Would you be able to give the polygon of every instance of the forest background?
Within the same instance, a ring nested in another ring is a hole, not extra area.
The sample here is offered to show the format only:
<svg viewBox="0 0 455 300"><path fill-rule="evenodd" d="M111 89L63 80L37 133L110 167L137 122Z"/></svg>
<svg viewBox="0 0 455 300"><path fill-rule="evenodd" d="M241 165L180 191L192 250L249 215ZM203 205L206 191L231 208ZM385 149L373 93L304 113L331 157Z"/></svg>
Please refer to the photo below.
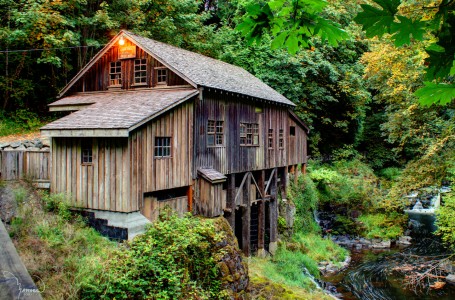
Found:
<svg viewBox="0 0 455 300"><path fill-rule="evenodd" d="M442 105L421 106L414 92L424 86L425 74L443 51L434 46L439 41L450 55L455 48L451 36L434 36L435 28L422 28L417 32L398 30L399 35L408 37L397 44L397 33L390 30L390 24L399 19L403 25L405 16L415 24L434 15L432 7L448 7L447 29L450 33L455 17L452 0L404 1L393 0L361 1L298 1L202 0L146 0L136 1L124 0L104 1L82 0L53 1L49 0L0 0L0 135L37 129L44 123L59 116L48 112L46 105L55 100L57 93L121 28L243 67L291 100L296 104L296 112L308 125L311 131L309 146L310 158L328 161L359 158L378 174L396 178L401 174L399 182L392 189L391 196L381 202L386 205L385 210L400 210L399 195L428 185L441 185L454 171L454 100ZM288 12L305 11L304 19L316 16L328 24L333 24L332 32L343 29L335 40L328 34L314 34L299 40L288 38L277 45L277 32L258 26L254 38L244 27L251 15L260 24L265 2L270 7L280 10L275 14L281 29L285 29L286 5L292 6ZM361 15L372 11L382 17L376 24L358 25ZM452 85L454 76L449 63L444 83Z"/></svg>
<svg viewBox="0 0 455 300"><path fill-rule="evenodd" d="M60 89L122 28L151 38L228 62L243 67L295 103L295 112L310 126L309 149L310 161L307 176L290 189L288 198L296 204L297 214L292 238L294 243L306 244L322 233L313 218L313 210L329 206L337 213L338 234L361 234L370 238L394 239L402 235L406 226L403 210L406 206L402 196L412 191L431 186L452 185L455 180L455 101L427 101L423 106L419 101L417 90L437 84L454 85L453 65L455 46L452 36L455 30L454 0L400 0L353 1L331 0L326 1L300 0L291 1L217 0L115 0L111 1L77 0L0 0L0 136L35 131L41 126L61 115L48 112L47 105L55 100ZM445 198L445 209L438 215L440 232L448 244L455 245L455 196ZM302 4L303 20L316 20L331 30L332 35L316 30L306 32L312 26L293 27L285 20ZM275 273L282 269L280 263L297 264L308 259L283 250L275 259L277 263ZM440 7L449 8L445 26L423 27L423 23L433 19ZM367 12L378 22L367 24L358 17ZM445 65L444 72L435 72L431 67L441 63L441 56ZM280 36L280 31L297 32L302 36ZM404 29L405 18L413 21ZM397 43L397 35L408 38ZM316 247L307 245L298 249L310 249ZM441 28L450 33L441 35ZM449 90L444 99L452 97ZM314 265L314 274L319 272Z"/></svg>

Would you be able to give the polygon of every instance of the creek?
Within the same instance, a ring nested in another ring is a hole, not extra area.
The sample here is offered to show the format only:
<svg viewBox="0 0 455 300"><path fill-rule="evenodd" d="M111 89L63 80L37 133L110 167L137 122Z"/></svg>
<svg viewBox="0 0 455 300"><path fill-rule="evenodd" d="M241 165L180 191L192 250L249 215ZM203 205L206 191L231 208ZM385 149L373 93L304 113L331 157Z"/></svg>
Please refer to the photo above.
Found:
<svg viewBox="0 0 455 300"><path fill-rule="evenodd" d="M431 233L431 227L424 226L433 224L432 220L422 220L422 227L419 228L418 234L414 234L412 245L405 248L396 246L386 250L351 250L351 256L352 260L350 266L340 273L322 278L328 284L329 290L334 290L333 285L336 289L337 297L348 300L361 299L361 300L378 299L388 300L403 299L410 300L433 299L444 300L455 299L455 286L447 284L441 289L436 290L428 288L428 284L417 289L406 287L405 275L397 271L410 265L417 265L447 257L450 253L442 245L439 239ZM448 274L444 272L439 275Z"/></svg>

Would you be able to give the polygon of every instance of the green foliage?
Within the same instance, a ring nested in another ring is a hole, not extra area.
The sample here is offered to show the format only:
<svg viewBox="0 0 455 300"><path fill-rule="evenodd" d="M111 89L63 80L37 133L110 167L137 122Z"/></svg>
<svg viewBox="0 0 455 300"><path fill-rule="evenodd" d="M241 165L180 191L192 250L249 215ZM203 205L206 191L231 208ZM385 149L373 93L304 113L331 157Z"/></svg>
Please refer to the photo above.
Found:
<svg viewBox="0 0 455 300"><path fill-rule="evenodd" d="M42 195L42 199L44 203L44 207L46 211L55 213L64 220L68 221L72 219L72 214L70 210L71 205L67 195L61 193L59 194L51 194L43 193Z"/></svg>
<svg viewBox="0 0 455 300"><path fill-rule="evenodd" d="M16 112L11 114L7 114L0 112L0 136L6 136L14 134L20 134L25 133L36 130L45 124L40 120L36 114L25 110L19 110Z"/></svg>
<svg viewBox="0 0 455 300"><path fill-rule="evenodd" d="M279 248L271 260L271 263L267 264L264 269L264 275L274 281L283 283L290 286L295 286L305 288L310 288L313 284L303 270L307 269L310 274L319 278L319 271L317 268L317 263L308 256L302 252L289 250L285 247L279 247Z"/></svg>
<svg viewBox="0 0 455 300"><path fill-rule="evenodd" d="M348 38L348 34L337 24L331 20L320 16L328 3L324 1L298 0L289 1L281 0L273 0L271 1L253 3L246 7L246 13L243 18L243 22L237 25L236 29L241 32L250 43L256 42L259 43L265 31L271 34L273 38L271 45L272 49L285 48L292 54L297 53L300 47L307 47L312 45L311 38L317 36L323 41L327 41L332 46L336 47L342 41Z"/></svg>
<svg viewBox="0 0 455 300"><path fill-rule="evenodd" d="M370 38L376 36L376 35L380 37L385 33L390 33L392 30L392 26L394 23L395 14L398 12L398 7L400 3L400 0L378 0L374 2L383 9L379 9L373 6L364 4L361 5L363 11L358 13L354 19L357 23L362 24L363 31L366 31L366 35Z"/></svg>
<svg viewBox="0 0 455 300"><path fill-rule="evenodd" d="M297 233L292 240L292 246L295 247L307 255L313 260L317 262L323 262L321 261L331 262L335 263L344 261L350 252L344 248L337 245L332 240L328 238L324 238L319 235L315 233L304 234L302 233Z"/></svg>
<svg viewBox="0 0 455 300"><path fill-rule="evenodd" d="M319 202L317 190L315 185L310 177L306 176L299 176L297 184L291 183L288 192L287 199L293 202L296 208L296 212L294 224L294 232L303 232L307 233L312 232L319 232L320 230L314 219L314 212L317 208Z"/></svg>
<svg viewBox="0 0 455 300"><path fill-rule="evenodd" d="M102 273L94 275L81 292L81 299L141 298L172 299L195 298L202 299L223 298L225 294L220 290L220 271L217 265L217 260L223 256L220 244L224 236L225 232L217 232L213 220L205 220L188 215L183 218L170 214L162 220L155 222L146 233L137 237L123 249L116 252Z"/></svg>
<svg viewBox="0 0 455 300"><path fill-rule="evenodd" d="M403 196L411 192L425 187L434 186L441 186L446 181L451 180L451 171L455 163L455 139L454 128L453 126L446 129L443 135L434 139L422 157L413 160L406 165L397 181L393 186L385 199L381 203L382 208L388 211L401 211L409 204L404 201Z"/></svg>
<svg viewBox="0 0 455 300"><path fill-rule="evenodd" d="M361 231L362 235L370 239L379 238L384 240L395 239L403 235L403 225L405 224L406 218L405 214L393 213L389 215L378 213L380 214L369 214L363 215L358 218L358 221L361 222L365 230Z"/></svg>
<svg viewBox="0 0 455 300"><path fill-rule="evenodd" d="M335 162L332 166L325 165L309 169L309 176L315 183L317 187L321 203L341 204L345 205L349 208L368 209L374 206L380 196L380 192L377 187L378 180L369 166L357 159L350 161L343 160Z"/></svg>
<svg viewBox="0 0 455 300"><path fill-rule="evenodd" d="M13 194L18 205L19 205L23 204L26 199L28 193L26 189L24 187L20 186L19 187L14 189L13 192Z"/></svg>
<svg viewBox="0 0 455 300"><path fill-rule="evenodd" d="M400 168L394 167L388 167L390 168L385 168L380 170L379 172L379 176L391 181L396 181L399 177L400 176L402 171Z"/></svg>
<svg viewBox="0 0 455 300"><path fill-rule="evenodd" d="M440 235L444 243L445 243L453 249L455 249L455 222L454 224L455 216L455 193L452 193L446 196L444 195L443 201L443 205L437 210L437 215L436 222L437 228L436 234ZM452 185L452 189L454 189L454 185Z"/></svg>
<svg viewBox="0 0 455 300"><path fill-rule="evenodd" d="M26 192L23 201L19 204L16 217L12 221L9 230L18 251L32 277L41 279L36 283L42 292L43 298L58 299L76 299L83 282L92 278L93 274L103 273L104 265L113 250L117 248L117 244L109 241L107 238L103 237L93 229L87 227L81 218L67 218L67 214L62 212L57 202L64 198L60 196L43 196L48 199L44 202L40 195L26 187L18 188ZM54 202L52 211L47 211L42 208L52 201ZM21 195L25 194L21 190Z"/></svg>
<svg viewBox="0 0 455 300"><path fill-rule="evenodd" d="M384 9L379 9L371 5L365 4L362 5L363 11L358 13L354 20L362 25L368 37L381 36L386 33L391 34L390 39L394 41L396 47L411 43L411 35L414 40L423 41L425 37L425 31L429 31L433 36L426 38L433 43L426 50L428 56L426 60L428 66L426 74L427 80L435 81L435 83L430 82L424 87L418 90L415 94L419 98L422 105L440 104L442 105L450 103L455 99L455 86L452 84L441 84L452 82L453 78L450 78L455 60L455 48L453 41L455 34L453 28L455 21L455 5L452 0L432 1L432 5L417 4L396 0L374 0L373 2ZM407 7L412 8L409 10L420 10L426 12L422 14L414 14L406 12Z"/></svg>
<svg viewBox="0 0 455 300"><path fill-rule="evenodd" d="M443 105L449 104L455 97L455 84L425 82L425 87L421 88L415 92L415 95L420 98L420 104L429 106L434 103L439 103Z"/></svg>

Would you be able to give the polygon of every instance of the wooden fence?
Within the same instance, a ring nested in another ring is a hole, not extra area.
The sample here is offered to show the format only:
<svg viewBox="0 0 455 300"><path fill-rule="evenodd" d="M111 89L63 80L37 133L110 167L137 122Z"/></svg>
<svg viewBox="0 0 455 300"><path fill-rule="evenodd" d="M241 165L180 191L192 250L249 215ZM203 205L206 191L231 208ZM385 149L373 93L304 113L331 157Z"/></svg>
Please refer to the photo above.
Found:
<svg viewBox="0 0 455 300"><path fill-rule="evenodd" d="M50 183L50 171L51 163L49 151L0 151L0 179L5 180L10 180L29 179L35 182Z"/></svg>

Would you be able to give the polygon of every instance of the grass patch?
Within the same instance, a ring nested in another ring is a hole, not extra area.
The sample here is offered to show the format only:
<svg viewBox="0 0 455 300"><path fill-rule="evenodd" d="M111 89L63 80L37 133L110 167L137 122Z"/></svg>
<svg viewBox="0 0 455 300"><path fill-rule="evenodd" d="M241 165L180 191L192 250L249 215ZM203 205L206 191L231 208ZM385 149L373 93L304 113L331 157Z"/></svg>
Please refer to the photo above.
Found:
<svg viewBox="0 0 455 300"><path fill-rule="evenodd" d="M275 262L270 258L260 258L254 257L249 259L249 269L250 281L249 290L250 294L253 299L282 299L286 300L290 299L305 300L320 300L333 299L322 291L315 288L314 284L306 277L294 277L292 274L290 279L288 274L280 273ZM284 259L287 254L283 253L280 259ZM303 274L302 269L299 269L298 273Z"/></svg>
<svg viewBox="0 0 455 300"><path fill-rule="evenodd" d="M303 234L299 233L294 236L293 241L293 245L297 246L299 250L303 252L314 261L319 262L325 261L335 263L344 261L349 254L349 251L342 247L341 247L328 238L324 238L316 234Z"/></svg>
<svg viewBox="0 0 455 300"><path fill-rule="evenodd" d="M375 238L379 238L384 240L395 239L402 235L403 235L403 224L406 220L406 216L402 214L394 213L388 215L379 213L377 214L366 214L359 217L357 221L361 222L365 230L362 231L364 236L371 239Z"/></svg>
<svg viewBox="0 0 455 300"><path fill-rule="evenodd" d="M92 278L94 274L101 274L113 251L118 248L117 244L98 234L94 229L87 227L81 218L71 214L66 204L59 205L57 208L47 205L51 203L64 202L65 197L61 195L38 194L32 189L21 187L14 190L15 198L19 196L17 215L12 221L9 227L9 232L18 251L31 276L35 279L37 285L45 299L79 299L79 295L88 278Z"/></svg>

